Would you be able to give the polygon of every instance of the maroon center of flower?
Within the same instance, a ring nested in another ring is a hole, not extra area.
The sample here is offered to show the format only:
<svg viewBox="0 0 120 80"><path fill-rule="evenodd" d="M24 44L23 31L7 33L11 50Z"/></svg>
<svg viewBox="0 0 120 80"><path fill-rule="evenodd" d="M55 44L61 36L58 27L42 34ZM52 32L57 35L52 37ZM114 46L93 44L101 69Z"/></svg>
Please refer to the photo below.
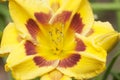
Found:
<svg viewBox="0 0 120 80"><path fill-rule="evenodd" d="M64 27L60 25L55 25L55 27L53 26L50 28L49 27L48 33L50 34L49 38L50 36L50 44L52 45L53 49L50 48L51 51L50 52L55 54L59 56L59 55L64 53L62 48L64 48L60 46L63 46L64 38L63 40L64 36L63 29ZM72 67L77 64L77 63L80 59L81 58L80 54L72 53L74 54L68 54L65 56L69 55L69 57L65 57L63 58L65 59L61 58L59 63L58 66L66 68L68 67ZM81 17L80 19L80 14L78 14L76 13L73 17L71 21L70 28L76 32L79 33L82 31L84 25L83 25ZM71 16L71 12L69 11L64 11L59 14L57 14L53 21L53 25L56 23L60 23L64 24L69 20ZM27 22L26 26L30 34L34 37L38 36L39 34L37 36L37 34L40 30L39 26L37 24L33 19L29 19ZM33 60L38 67L39 65L39 67L52 65L54 62L54 60L50 61L46 60L48 59L43 57L45 56L41 56L39 55L35 57L34 56ZM47 26L49 21L51 17L51 15L50 14L46 14L41 12L39 13L35 13L34 15L36 19L37 19L39 23L43 24L42 26L46 25L47 23ZM28 41L26 41L24 47L25 45L26 55L33 55L37 53L41 54L40 53L38 49L36 52L36 50L38 46L34 45L32 42ZM86 47L82 40L80 39L75 38L75 41L73 42L77 42L72 44L76 44L76 47L74 48L72 48L72 50L75 49L75 51L83 51L87 48ZM58 57L56 57L55 59L56 61ZM46 46L50 45L48 44L49 45L44 45ZM42 44L41 41L40 43ZM49 53L44 53L47 54Z"/></svg>

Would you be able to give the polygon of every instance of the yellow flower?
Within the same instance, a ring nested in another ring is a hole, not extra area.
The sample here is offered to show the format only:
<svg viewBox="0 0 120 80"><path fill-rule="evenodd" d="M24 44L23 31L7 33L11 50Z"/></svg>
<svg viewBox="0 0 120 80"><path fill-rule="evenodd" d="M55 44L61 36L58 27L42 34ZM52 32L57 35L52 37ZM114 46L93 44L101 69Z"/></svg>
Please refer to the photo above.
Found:
<svg viewBox="0 0 120 80"><path fill-rule="evenodd" d="M110 23L106 22L94 21L94 19L92 11L89 3L88 0L9 0L9 8L11 16L13 20L13 22L8 24L3 33L2 41L1 44L0 55L2 56L8 54L9 54L6 63L5 67L6 71L7 71L11 70L13 75L16 80L29 80L33 79L37 77L41 77L41 79L39 80L72 80L72 78L78 79L82 79L80 80L91 78L99 74L104 71L106 62L107 51L111 49L117 41L118 39L118 34L112 27Z"/></svg>

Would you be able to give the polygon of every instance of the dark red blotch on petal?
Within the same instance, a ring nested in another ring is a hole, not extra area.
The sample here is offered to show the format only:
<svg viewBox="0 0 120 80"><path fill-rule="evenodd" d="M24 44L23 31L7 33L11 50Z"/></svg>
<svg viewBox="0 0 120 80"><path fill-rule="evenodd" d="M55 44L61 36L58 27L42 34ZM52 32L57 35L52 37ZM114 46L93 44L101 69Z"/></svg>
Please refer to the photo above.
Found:
<svg viewBox="0 0 120 80"><path fill-rule="evenodd" d="M76 46L75 50L78 51L83 51L87 48L86 47L82 40L77 38L76 39Z"/></svg>
<svg viewBox="0 0 120 80"><path fill-rule="evenodd" d="M64 59L59 62L59 66L62 67L66 68L71 67L72 67L77 64L77 63L80 59L81 58L80 54L73 54L71 55L67 58Z"/></svg>
<svg viewBox="0 0 120 80"><path fill-rule="evenodd" d="M32 36L34 38L35 38L37 34L40 30L38 25L37 24L33 19L29 19L27 22L26 26L29 32Z"/></svg>
<svg viewBox="0 0 120 80"><path fill-rule="evenodd" d="M70 26L75 32L80 33L81 33L82 29L83 29L84 25L82 22L82 19L80 18L80 14L78 14L76 13L73 17L72 21L71 22Z"/></svg>
<svg viewBox="0 0 120 80"><path fill-rule="evenodd" d="M36 52L35 47L36 47L32 42L28 41L26 41L24 47L25 45L26 54L28 55L32 55L36 54Z"/></svg>
<svg viewBox="0 0 120 80"><path fill-rule="evenodd" d="M48 66L52 64L54 62L52 61L48 61L43 58L39 56L35 56L33 59L36 65L40 66L38 67Z"/></svg>
<svg viewBox="0 0 120 80"><path fill-rule="evenodd" d="M58 14L55 18L53 23L55 23L59 22L64 23L68 20L69 20L70 16L71 16L71 12L69 11L63 11L62 13Z"/></svg>
<svg viewBox="0 0 120 80"><path fill-rule="evenodd" d="M48 14L40 12L41 13L35 13L34 15L38 21L39 22L42 24L48 24L49 21L51 17L51 14L49 12Z"/></svg>

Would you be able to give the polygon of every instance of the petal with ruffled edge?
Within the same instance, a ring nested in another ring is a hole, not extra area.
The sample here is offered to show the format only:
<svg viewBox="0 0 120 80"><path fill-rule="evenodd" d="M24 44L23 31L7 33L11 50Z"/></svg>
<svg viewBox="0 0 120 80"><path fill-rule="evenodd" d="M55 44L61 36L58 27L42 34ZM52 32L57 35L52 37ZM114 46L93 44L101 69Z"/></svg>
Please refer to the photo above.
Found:
<svg viewBox="0 0 120 80"><path fill-rule="evenodd" d="M52 70L58 65L58 61L49 61L44 59L44 57L39 56L36 51L35 49L35 45L32 42L28 41L22 41L19 46L15 48L15 49L11 51L8 57L6 63L7 61L6 66L6 71L11 70L15 79L25 80L28 79L26 80L30 79L34 79L34 78L42 75L46 73L51 71Z"/></svg>
<svg viewBox="0 0 120 80"><path fill-rule="evenodd" d="M75 13L77 10L81 2L81 0L73 1L73 2L68 0L66 1L65 2L55 13L52 18L51 18L49 23L53 24L54 23L60 23L64 25L65 24L67 20L69 20L68 23L71 19L69 18L73 17L71 15L75 14ZM71 4L71 2L72 2L72 3Z"/></svg>
<svg viewBox="0 0 120 80"><path fill-rule="evenodd" d="M87 55L93 57L98 60L105 62L106 62L106 58L107 54L106 52L108 52L101 47L102 46L97 45L94 43L88 38L84 36L82 36L78 34L76 34L77 39L81 39L83 42L85 46L85 50L83 51L76 51L80 53L80 54L83 53Z"/></svg>
<svg viewBox="0 0 120 80"><path fill-rule="evenodd" d="M84 37L83 37L78 34L77 37L79 39L81 39L86 47L84 51L74 51L70 57L69 55L69 57L62 60L60 60L59 67L58 65L57 70L61 71L62 73L71 77L74 77L76 79L87 79L95 76L101 73L105 69L106 55L106 51L104 50L100 47L94 44L91 44L93 43L89 41L88 38Z"/></svg>
<svg viewBox="0 0 120 80"><path fill-rule="evenodd" d="M5 29L4 30L1 43L0 54L1 56L3 54L4 56L4 53L8 53L15 48L17 47L15 46L18 46L21 41L22 40L18 34L18 31L17 31L14 23L9 23Z"/></svg>
<svg viewBox="0 0 120 80"><path fill-rule="evenodd" d="M72 67L65 68L63 67L58 67L57 69L61 71L62 73L71 77L74 77L76 79L86 79L91 78L97 75L102 72L105 68L105 62L102 62L93 58L80 54L81 56L81 58L79 62L77 62L77 64Z"/></svg>
<svg viewBox="0 0 120 80"><path fill-rule="evenodd" d="M82 0L78 8L76 13L74 14L70 24L70 28L74 30L76 33L80 33L80 34L84 35L89 31L93 24L94 20L94 16L90 5L88 1L89 0Z"/></svg>
<svg viewBox="0 0 120 80"><path fill-rule="evenodd" d="M93 26L89 32L88 32L86 36L91 40L92 40L92 42L102 47L106 50L109 51L113 46L114 48L114 46L117 42L118 41L118 37L119 33L115 31L111 24L108 22L103 22L97 21L99 22L94 22Z"/></svg>
<svg viewBox="0 0 120 80"><path fill-rule="evenodd" d="M42 76L40 80L71 80L73 79L69 77L65 75L64 75L60 72L56 70L53 71L47 74Z"/></svg>
<svg viewBox="0 0 120 80"><path fill-rule="evenodd" d="M41 17L41 19L38 20L42 22L43 22L42 24L45 22L49 20L49 16L50 10L47 6L47 5L44 4L46 3L40 0L28 0L30 1L24 0L10 0L9 3L10 13L14 22L15 23L17 28L20 32L20 33L23 38L31 39L31 34L34 34L34 30L36 33L39 29L37 28L42 27L40 22L39 24L38 21L37 19L36 21L36 16L38 19L40 15ZM42 19L42 21L40 20Z"/></svg>

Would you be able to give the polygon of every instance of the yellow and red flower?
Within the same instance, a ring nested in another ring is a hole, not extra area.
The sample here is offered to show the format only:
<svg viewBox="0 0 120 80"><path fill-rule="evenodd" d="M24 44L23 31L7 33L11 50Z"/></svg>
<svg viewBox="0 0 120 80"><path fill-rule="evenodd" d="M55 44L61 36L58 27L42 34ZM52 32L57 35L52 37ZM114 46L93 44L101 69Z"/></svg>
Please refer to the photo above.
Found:
<svg viewBox="0 0 120 80"><path fill-rule="evenodd" d="M111 49L117 41L118 39L118 34L112 27L110 23L106 22L94 21L94 19L92 11L89 3L88 0L9 0L9 7L11 16L13 20L13 22L8 24L4 31L1 44L0 55L2 56L7 54L10 53L8 56L5 67L6 71L11 70L13 75L15 79L20 80L26 80L33 79L40 76L42 78L39 80L72 80L72 77L76 79L87 79L95 76L101 73L105 69L105 65L106 61L107 51Z"/></svg>

